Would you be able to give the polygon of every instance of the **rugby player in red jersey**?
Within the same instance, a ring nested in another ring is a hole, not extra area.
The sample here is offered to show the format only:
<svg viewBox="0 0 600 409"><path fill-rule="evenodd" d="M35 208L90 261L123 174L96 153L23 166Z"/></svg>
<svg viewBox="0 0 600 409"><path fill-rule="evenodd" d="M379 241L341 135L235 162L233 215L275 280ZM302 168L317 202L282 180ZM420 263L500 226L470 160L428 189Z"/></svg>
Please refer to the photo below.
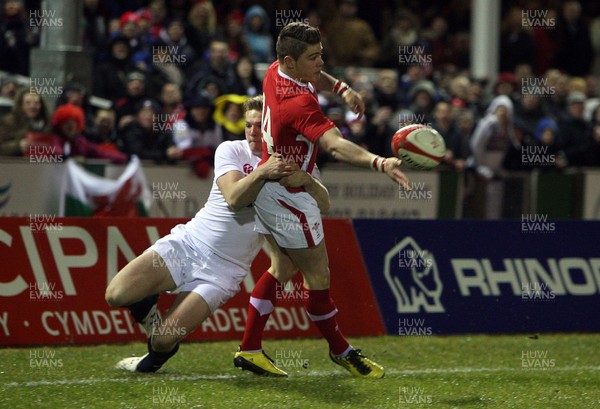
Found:
<svg viewBox="0 0 600 409"><path fill-rule="evenodd" d="M263 164L274 154L282 155L285 160L295 162L302 170L311 173L315 165L316 154L319 147L338 160L360 167L370 168L383 173L407 189L409 181L400 168L401 162L397 157L382 158L343 138L339 130L320 110L316 89L337 92L355 113L364 114L364 104L360 96L346 84L323 72L322 46L319 30L304 23L294 22L284 27L279 34L276 47L278 60L269 67L263 81L264 104L262 114L263 150ZM384 376L384 369L352 347L340 331L336 319L337 309L329 293L330 278L320 210L314 199L304 188L266 182L253 203L258 216L276 244L302 273L308 296L304 301L306 311L328 342L330 358L356 376L380 378ZM262 332L277 299L277 290L285 280L266 272L257 283L251 295L246 331L239 351L235 354L234 365L260 374L275 375L282 371L264 359L261 342ZM284 229L281 225L280 220L286 220Z"/></svg>

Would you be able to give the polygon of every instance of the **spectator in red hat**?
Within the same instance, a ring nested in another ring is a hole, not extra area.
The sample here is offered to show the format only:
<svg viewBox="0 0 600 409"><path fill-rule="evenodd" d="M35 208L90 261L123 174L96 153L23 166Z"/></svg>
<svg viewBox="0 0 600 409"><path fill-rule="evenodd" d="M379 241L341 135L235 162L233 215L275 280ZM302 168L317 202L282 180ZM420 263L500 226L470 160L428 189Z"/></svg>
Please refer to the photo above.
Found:
<svg viewBox="0 0 600 409"><path fill-rule="evenodd" d="M140 35L144 36L145 35L151 35L150 30L151 32L153 18L152 13L148 8L142 8L136 11L138 18L138 27Z"/></svg>
<svg viewBox="0 0 600 409"><path fill-rule="evenodd" d="M133 52L139 51L141 47L140 38L139 40L140 30L138 25L139 21L139 16L134 12L126 12L120 17L119 24L119 34L127 40L132 51Z"/></svg>
<svg viewBox="0 0 600 409"><path fill-rule="evenodd" d="M127 155L113 149L106 149L86 139L82 134L84 127L84 114L81 108L72 104L65 104L57 108L52 117L51 121L55 136L55 142L53 154L65 157L82 156L88 158L93 158L108 159L115 163L125 163L127 160Z"/></svg>
<svg viewBox="0 0 600 409"><path fill-rule="evenodd" d="M229 48L229 54L228 56L230 61L235 61L242 56L252 56L252 51L246 37L246 34L243 29L244 20L244 16L238 9L234 9L227 17L225 25L225 36L226 36Z"/></svg>
<svg viewBox="0 0 600 409"><path fill-rule="evenodd" d="M137 24L138 28L138 36L141 44L141 48L147 51L158 41L160 30L155 30L153 24L153 16L151 11L147 8L144 8L137 10L138 22Z"/></svg>
<svg viewBox="0 0 600 409"><path fill-rule="evenodd" d="M496 84L494 88L494 92L495 96L505 95L509 97L513 102L515 99L515 93L517 86L514 74L510 72L504 72L499 74L497 80Z"/></svg>
<svg viewBox="0 0 600 409"><path fill-rule="evenodd" d="M154 36L159 37L160 31L164 28L164 24L168 17L169 13L165 0L151 0L148 4L148 8L152 14L152 26L149 32Z"/></svg>

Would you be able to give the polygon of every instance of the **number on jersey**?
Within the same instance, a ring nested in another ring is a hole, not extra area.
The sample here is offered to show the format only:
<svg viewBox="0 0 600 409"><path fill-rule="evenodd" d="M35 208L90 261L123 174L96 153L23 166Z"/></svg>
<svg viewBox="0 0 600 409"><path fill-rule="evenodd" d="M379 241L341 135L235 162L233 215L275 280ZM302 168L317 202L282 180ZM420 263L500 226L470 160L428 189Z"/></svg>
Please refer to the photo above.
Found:
<svg viewBox="0 0 600 409"><path fill-rule="evenodd" d="M273 149L274 141L271 132L271 125L270 108L264 103L262 114L262 135L263 139L267 145L267 150L269 154L272 154L274 150Z"/></svg>

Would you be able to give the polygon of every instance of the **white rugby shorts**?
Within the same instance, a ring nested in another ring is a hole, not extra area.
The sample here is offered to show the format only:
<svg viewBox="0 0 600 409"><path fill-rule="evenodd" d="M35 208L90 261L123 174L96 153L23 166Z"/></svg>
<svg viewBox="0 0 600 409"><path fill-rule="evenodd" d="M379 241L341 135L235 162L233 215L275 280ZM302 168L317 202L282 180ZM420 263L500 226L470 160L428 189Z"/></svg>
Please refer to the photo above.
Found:
<svg viewBox="0 0 600 409"><path fill-rule="evenodd" d="M320 211L316 201L308 192L291 192L276 182L266 182L253 203L259 220L273 237L281 248L308 248L317 246L324 238L323 224Z"/></svg>
<svg viewBox="0 0 600 409"><path fill-rule="evenodd" d="M246 269L221 257L212 251L210 247L190 235L182 223L173 228L169 234L160 239L153 245L149 247L146 251L152 250L159 254L162 259L161 263L168 268L177 287L172 293L185 292L195 292L205 300L213 312L227 301L239 291L241 282L248 273Z"/></svg>

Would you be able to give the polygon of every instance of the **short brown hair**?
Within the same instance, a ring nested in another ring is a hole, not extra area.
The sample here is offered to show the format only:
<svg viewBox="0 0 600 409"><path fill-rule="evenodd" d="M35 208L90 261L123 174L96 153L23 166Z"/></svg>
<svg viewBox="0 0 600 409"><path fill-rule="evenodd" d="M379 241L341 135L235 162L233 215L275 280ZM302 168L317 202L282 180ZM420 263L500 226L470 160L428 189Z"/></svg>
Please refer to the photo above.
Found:
<svg viewBox="0 0 600 409"><path fill-rule="evenodd" d="M321 42L321 36L319 30L303 22L292 22L284 27L279 34L276 45L277 56L280 62L283 62L284 57L289 55L295 60L297 60L303 52L307 49L309 45L314 45Z"/></svg>
<svg viewBox="0 0 600 409"><path fill-rule="evenodd" d="M243 109L244 113L245 113L252 110L256 110L262 112L263 104L263 98L262 94L257 96L253 97L246 100L243 105Z"/></svg>

